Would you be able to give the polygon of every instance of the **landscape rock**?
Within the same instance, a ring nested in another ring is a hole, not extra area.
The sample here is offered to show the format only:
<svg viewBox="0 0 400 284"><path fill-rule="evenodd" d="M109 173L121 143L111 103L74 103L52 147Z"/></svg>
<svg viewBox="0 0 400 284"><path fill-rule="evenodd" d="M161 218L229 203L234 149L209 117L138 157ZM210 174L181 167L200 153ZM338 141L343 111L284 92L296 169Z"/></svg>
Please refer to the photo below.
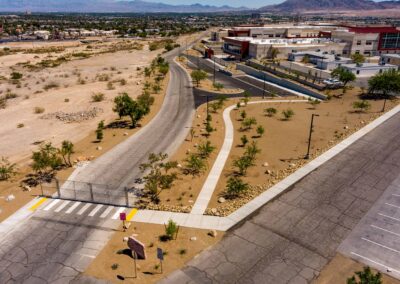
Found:
<svg viewBox="0 0 400 284"><path fill-rule="evenodd" d="M123 237L123 242L127 242L129 238L127 237Z"/></svg>
<svg viewBox="0 0 400 284"><path fill-rule="evenodd" d="M268 167L269 166L268 162L265 162L263 165L263 167Z"/></svg>
<svg viewBox="0 0 400 284"><path fill-rule="evenodd" d="M126 132L123 133L124 136L128 136L129 134Z"/></svg>
<svg viewBox="0 0 400 284"><path fill-rule="evenodd" d="M214 238L217 237L217 231L216 230L212 230L210 231L209 231L208 235Z"/></svg>
<svg viewBox="0 0 400 284"><path fill-rule="evenodd" d="M28 185L23 185L23 190L26 191L30 192L32 190L30 186Z"/></svg>
<svg viewBox="0 0 400 284"><path fill-rule="evenodd" d="M6 197L6 201L9 201L7 202L15 200L15 196L12 194L11 194Z"/></svg>
<svg viewBox="0 0 400 284"><path fill-rule="evenodd" d="M346 130L350 128L346 125L345 127L344 125L344 129L346 129Z"/></svg>
<svg viewBox="0 0 400 284"><path fill-rule="evenodd" d="M266 169L265 174L271 174L272 173L271 170L267 170Z"/></svg>
<svg viewBox="0 0 400 284"><path fill-rule="evenodd" d="M96 107L94 107L89 110L69 113L68 113L61 111L59 111L51 113L46 114L40 117L42 119L56 119L66 123L70 123L86 121L97 117L99 113L103 113L103 109Z"/></svg>
<svg viewBox="0 0 400 284"><path fill-rule="evenodd" d="M221 203L227 202L225 201L227 200L223 197L219 197L221 198L218 198L218 202Z"/></svg>
<svg viewBox="0 0 400 284"><path fill-rule="evenodd" d="M190 238L190 241L196 241L197 239L198 238L194 236Z"/></svg>
<svg viewBox="0 0 400 284"><path fill-rule="evenodd" d="M211 211L213 214L217 213L218 212L217 208L212 208Z"/></svg>
<svg viewBox="0 0 400 284"><path fill-rule="evenodd" d="M99 151L103 149L101 148L103 147L100 146L96 147L96 150L100 150Z"/></svg>
<svg viewBox="0 0 400 284"><path fill-rule="evenodd" d="M182 165L181 164L177 164L177 168L182 168Z"/></svg>

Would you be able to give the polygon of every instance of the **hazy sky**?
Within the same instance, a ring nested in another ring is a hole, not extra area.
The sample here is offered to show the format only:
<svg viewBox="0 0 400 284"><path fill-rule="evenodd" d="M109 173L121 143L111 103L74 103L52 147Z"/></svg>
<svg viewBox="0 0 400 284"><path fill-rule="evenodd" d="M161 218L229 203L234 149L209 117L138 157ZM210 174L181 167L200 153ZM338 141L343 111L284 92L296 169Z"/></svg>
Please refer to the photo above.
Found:
<svg viewBox="0 0 400 284"><path fill-rule="evenodd" d="M256 8L267 5L272 4L283 2L285 0L246 0L248 1L242 0L148 0L146 1L157 2L161 2L171 4L191 4L196 3L212 5L217 6L227 5L235 7L245 6L251 8Z"/></svg>

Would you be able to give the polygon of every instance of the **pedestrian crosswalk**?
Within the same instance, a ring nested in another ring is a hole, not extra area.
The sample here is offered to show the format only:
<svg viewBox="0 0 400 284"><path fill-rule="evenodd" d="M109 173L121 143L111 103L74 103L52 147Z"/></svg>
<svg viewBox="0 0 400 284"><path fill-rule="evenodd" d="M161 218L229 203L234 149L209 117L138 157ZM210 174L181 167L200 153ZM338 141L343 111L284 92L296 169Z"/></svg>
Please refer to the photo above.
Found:
<svg viewBox="0 0 400 284"><path fill-rule="evenodd" d="M134 208L118 207L110 205L98 204L67 200L39 198L37 202L30 208L33 211L40 210L50 212L69 214L73 214L81 216L95 217L104 219L106 218L114 220L118 220L120 216L120 213L126 213L126 220L131 221L137 212L138 210Z"/></svg>

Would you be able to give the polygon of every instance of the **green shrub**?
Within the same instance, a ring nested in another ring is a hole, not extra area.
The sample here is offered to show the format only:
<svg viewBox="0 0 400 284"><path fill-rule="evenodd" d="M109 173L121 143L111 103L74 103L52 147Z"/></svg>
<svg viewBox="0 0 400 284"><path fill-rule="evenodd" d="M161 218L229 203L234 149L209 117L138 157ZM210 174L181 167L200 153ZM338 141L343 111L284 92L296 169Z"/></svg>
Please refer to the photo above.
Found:
<svg viewBox="0 0 400 284"><path fill-rule="evenodd" d="M45 112L45 108L41 107L35 107L34 110L35 115L36 114L40 114Z"/></svg>
<svg viewBox="0 0 400 284"><path fill-rule="evenodd" d="M104 100L105 96L103 93L96 93L92 95L92 102L100 102Z"/></svg>
<svg viewBox="0 0 400 284"><path fill-rule="evenodd" d="M293 110L291 109L285 109L287 110L283 110L282 113L282 114L284 118L284 120L290 120L295 114Z"/></svg>

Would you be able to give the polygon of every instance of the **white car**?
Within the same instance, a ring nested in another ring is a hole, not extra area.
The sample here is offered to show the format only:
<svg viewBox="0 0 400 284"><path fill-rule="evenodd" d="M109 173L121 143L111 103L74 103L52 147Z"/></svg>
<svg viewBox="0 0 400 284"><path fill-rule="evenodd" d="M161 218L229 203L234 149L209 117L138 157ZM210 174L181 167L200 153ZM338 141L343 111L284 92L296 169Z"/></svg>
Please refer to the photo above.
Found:
<svg viewBox="0 0 400 284"><path fill-rule="evenodd" d="M328 87L333 88L338 88L343 86L343 83L341 81L334 78L329 78L331 79L326 79L322 82Z"/></svg>

